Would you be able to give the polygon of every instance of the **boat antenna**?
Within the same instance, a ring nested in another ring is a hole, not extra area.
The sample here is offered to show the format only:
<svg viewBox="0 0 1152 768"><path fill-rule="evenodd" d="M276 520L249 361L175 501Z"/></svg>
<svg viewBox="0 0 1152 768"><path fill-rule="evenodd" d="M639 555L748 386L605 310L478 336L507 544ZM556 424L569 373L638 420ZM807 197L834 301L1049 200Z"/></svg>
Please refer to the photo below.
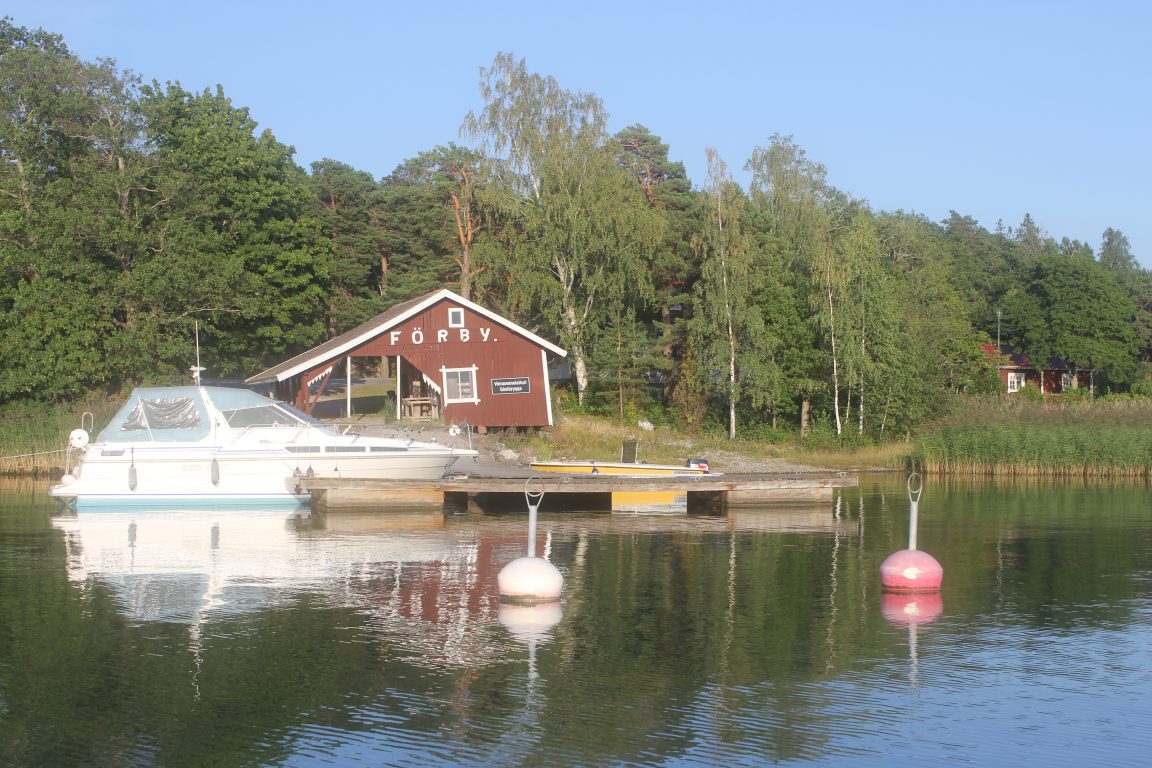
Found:
<svg viewBox="0 0 1152 768"><path fill-rule="evenodd" d="M198 321L194 321L195 347L195 354L196 358L195 365L190 368L193 376L194 385L199 386L201 383L201 373L206 369L200 366L200 353L198 329Z"/></svg>

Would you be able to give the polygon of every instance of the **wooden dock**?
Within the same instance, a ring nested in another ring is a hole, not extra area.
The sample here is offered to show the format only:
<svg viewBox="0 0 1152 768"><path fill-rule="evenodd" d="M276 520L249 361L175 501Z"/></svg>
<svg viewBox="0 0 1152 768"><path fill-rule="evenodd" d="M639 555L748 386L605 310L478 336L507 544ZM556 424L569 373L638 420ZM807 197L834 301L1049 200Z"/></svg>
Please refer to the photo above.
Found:
<svg viewBox="0 0 1152 768"><path fill-rule="evenodd" d="M310 493L313 507L321 510L406 508L438 506L447 510L483 512L526 510L525 491L544 492L539 511L613 511L613 495L685 493L688 515L725 515L729 506L831 501L834 488L858 486L856 473L828 473L748 474L714 474L663 476L643 476L540 473L529 476L503 477L455 475L438 480L387 480L354 478L320 477L300 479L300 488Z"/></svg>

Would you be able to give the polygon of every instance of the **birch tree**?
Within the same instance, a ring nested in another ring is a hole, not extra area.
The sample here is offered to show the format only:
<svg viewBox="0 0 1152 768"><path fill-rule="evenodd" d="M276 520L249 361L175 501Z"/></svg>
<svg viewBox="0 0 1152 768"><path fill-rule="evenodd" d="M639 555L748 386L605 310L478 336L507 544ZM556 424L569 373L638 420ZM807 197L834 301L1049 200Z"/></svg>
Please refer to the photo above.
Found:
<svg viewBox="0 0 1152 768"><path fill-rule="evenodd" d="M813 396L825 389L824 371L833 361L824 351L812 348L810 337L813 324L823 315L818 266L828 244L830 223L827 207L832 192L827 183L824 166L809 159L803 149L794 143L791 137L774 134L766 147L756 147L744 169L752 174L749 198L762 215L764 234L765 269L773 275L769 290L770 297L764 304L765 322L779 341L774 355L780 372L780 390L773 399L773 415L789 396L799 399L799 423L801 434L807 434Z"/></svg>
<svg viewBox="0 0 1152 768"><path fill-rule="evenodd" d="M755 265L753 249L743 229L745 198L730 176L726 165L714 149L708 147L708 185L705 191L708 201L708 212L704 231L697 244L701 257L701 276L696 289L696 316L693 336L704 380L723 393L726 404L728 437L733 440L737 432L737 408L745 394L755 399L764 379L771 375L769 346L762 317L757 306L760 277Z"/></svg>
<svg viewBox="0 0 1152 768"><path fill-rule="evenodd" d="M553 78L528 72L525 62L503 52L496 57L491 68L482 70L481 93L486 107L466 117L463 131L481 142L486 155L493 159L493 188L502 193L495 199L502 225L503 253L494 255L505 277L509 302L519 309L534 313L539 323L557 332L570 357L581 404L589 385L589 355L608 315L602 308L622 301L625 296L648 298L652 292L646 266L662 232L663 218L649 207L630 175L615 164L613 148L606 146L606 114L597 96L563 90Z"/></svg>

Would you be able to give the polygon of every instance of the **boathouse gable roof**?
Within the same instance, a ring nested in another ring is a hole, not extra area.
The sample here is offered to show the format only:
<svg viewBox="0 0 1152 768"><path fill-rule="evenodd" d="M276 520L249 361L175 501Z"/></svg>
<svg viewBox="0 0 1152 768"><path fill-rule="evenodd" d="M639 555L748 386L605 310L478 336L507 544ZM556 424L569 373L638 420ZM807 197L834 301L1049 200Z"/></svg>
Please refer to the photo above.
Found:
<svg viewBox="0 0 1152 768"><path fill-rule="evenodd" d="M330 363L400 325L438 303L446 301L467 309L509 330L558 357L566 357L565 350L491 311L447 289L442 289L401 303L358 326L290 359L246 379L246 383L253 384L275 381L282 382L300 374Z"/></svg>

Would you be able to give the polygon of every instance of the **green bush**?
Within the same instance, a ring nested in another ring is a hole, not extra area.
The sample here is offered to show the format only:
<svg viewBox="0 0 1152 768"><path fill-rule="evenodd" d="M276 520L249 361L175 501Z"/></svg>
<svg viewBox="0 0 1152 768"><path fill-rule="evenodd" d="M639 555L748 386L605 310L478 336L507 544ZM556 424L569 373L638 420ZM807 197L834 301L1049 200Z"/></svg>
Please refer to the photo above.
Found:
<svg viewBox="0 0 1152 768"><path fill-rule="evenodd" d="M1016 397L1023 400L1033 402L1043 402L1044 398L1044 394L1040 391L1038 387L1030 385L1025 385L1016 393Z"/></svg>
<svg viewBox="0 0 1152 768"><path fill-rule="evenodd" d="M1143 399L1152 399L1152 379L1144 379L1133 384L1131 388L1131 394L1135 397Z"/></svg>

